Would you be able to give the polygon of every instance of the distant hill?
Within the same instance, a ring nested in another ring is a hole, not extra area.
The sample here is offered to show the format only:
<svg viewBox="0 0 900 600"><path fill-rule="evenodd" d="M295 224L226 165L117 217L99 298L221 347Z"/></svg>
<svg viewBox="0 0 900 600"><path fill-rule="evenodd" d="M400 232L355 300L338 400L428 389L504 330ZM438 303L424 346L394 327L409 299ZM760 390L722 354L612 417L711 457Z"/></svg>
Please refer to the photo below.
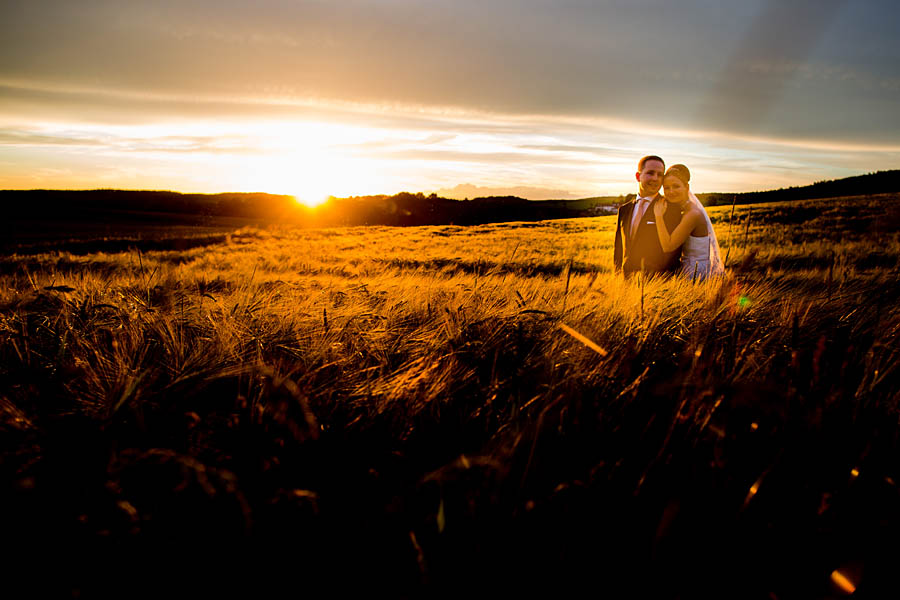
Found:
<svg viewBox="0 0 900 600"><path fill-rule="evenodd" d="M479 224L508 221L531 221L600 215L615 212L615 207L634 196L608 196L569 200L532 201L513 196L497 196L458 200L419 193L332 198L322 206L312 209L299 204L290 196L259 193L185 194L169 191L135 191L102 189L83 191L35 190L19 191L0 191L0 203L8 231L15 231L16 221L89 223L102 222L138 224L146 222L196 225L208 223L213 219L236 218L268 223L288 223L303 226L314 226ZM900 190L900 170L891 170L800 186L760 192L700 194L700 200L709 205L739 203L739 204L888 193Z"/></svg>
<svg viewBox="0 0 900 600"><path fill-rule="evenodd" d="M697 195L705 205L717 205L734 203L743 204L798 200L887 193L900 192L900 170L888 170L834 180L821 181L809 185L784 188L774 190L739 193L710 193Z"/></svg>

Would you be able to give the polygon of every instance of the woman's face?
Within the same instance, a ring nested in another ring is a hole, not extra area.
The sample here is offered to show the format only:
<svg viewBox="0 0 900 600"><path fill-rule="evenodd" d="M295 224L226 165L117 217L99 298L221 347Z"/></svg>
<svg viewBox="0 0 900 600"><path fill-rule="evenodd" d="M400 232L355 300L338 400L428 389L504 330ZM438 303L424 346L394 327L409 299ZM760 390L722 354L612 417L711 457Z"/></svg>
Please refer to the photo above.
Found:
<svg viewBox="0 0 900 600"><path fill-rule="evenodd" d="M664 193L666 200L677 204L681 204L687 199L688 185L681 181L678 177L670 175L664 179Z"/></svg>

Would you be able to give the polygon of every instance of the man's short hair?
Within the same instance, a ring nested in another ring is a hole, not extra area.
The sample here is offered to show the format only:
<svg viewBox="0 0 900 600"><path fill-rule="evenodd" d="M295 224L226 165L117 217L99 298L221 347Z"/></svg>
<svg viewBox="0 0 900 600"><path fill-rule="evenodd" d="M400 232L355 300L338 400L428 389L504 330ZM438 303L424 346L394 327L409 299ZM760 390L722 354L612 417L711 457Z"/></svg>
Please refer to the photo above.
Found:
<svg viewBox="0 0 900 600"><path fill-rule="evenodd" d="M660 157L655 155L649 155L641 158L638 163L638 172L642 172L645 164L647 161L652 160L658 161L663 164L663 168L665 169L665 164L664 160Z"/></svg>

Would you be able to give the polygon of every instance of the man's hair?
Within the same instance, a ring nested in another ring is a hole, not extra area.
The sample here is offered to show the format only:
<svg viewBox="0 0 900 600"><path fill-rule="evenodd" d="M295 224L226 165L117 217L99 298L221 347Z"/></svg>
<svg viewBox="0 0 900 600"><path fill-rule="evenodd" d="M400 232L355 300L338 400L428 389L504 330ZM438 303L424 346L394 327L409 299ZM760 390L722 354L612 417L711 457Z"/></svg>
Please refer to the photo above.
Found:
<svg viewBox="0 0 900 600"><path fill-rule="evenodd" d="M638 172L642 172L644 167L645 163L650 160L654 160L658 161L663 164L663 168L665 169L665 164L664 160L660 157L655 155L649 155L641 158L638 163Z"/></svg>

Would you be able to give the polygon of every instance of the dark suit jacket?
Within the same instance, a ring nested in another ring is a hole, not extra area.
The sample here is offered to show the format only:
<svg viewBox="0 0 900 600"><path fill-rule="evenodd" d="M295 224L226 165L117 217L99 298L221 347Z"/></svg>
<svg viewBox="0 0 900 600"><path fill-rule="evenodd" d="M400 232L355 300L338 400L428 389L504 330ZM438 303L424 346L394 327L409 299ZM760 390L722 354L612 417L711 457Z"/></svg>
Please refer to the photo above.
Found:
<svg viewBox="0 0 900 600"><path fill-rule="evenodd" d="M659 193L645 211L635 235L631 236L631 222L637 198L620 206L618 210L614 252L614 265L617 272L622 271L626 277L635 272L643 270L649 273L658 273L675 272L678 268L682 248L667 253L662 251L655 222L654 205L665 197ZM671 234L681 220L681 212L678 207L670 204L664 215L664 223Z"/></svg>

